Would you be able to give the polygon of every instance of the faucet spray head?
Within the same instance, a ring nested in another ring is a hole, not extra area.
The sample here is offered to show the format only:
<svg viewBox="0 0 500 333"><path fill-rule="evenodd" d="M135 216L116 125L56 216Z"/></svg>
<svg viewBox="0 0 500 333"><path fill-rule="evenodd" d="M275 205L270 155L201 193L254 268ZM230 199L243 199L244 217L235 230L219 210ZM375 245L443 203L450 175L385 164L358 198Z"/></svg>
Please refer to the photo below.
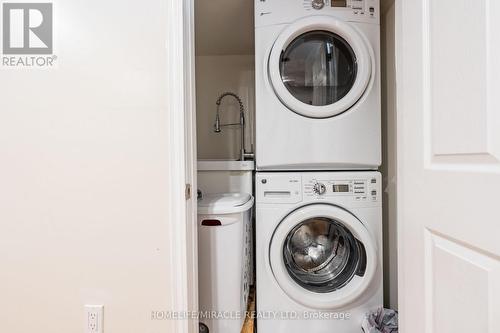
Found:
<svg viewBox="0 0 500 333"><path fill-rule="evenodd" d="M215 133L219 133L221 132L220 119L219 114L217 111L216 118L214 126L214 131Z"/></svg>

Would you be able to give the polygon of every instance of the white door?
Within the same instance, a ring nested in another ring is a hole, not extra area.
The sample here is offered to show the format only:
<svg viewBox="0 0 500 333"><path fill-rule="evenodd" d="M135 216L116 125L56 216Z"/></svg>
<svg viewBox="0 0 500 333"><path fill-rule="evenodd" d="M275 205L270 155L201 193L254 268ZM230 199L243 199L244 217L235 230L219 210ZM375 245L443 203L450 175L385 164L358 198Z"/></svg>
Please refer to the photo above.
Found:
<svg viewBox="0 0 500 333"><path fill-rule="evenodd" d="M500 71L500 2L495 0L442 0L404 1L398 0L396 6L397 33L398 151L399 254L401 333L461 333L472 332L491 333L500 331Z"/></svg>

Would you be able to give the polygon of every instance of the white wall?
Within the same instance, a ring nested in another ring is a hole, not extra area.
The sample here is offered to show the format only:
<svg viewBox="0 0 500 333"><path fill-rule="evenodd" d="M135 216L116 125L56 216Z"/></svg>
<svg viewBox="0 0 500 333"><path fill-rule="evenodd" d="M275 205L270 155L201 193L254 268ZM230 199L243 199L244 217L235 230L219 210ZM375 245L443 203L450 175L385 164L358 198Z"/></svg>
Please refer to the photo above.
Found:
<svg viewBox="0 0 500 333"><path fill-rule="evenodd" d="M167 99L167 42L169 1L153 0L139 2L127 0L55 0L55 7L57 68L49 70L3 70L0 75L0 318L1 332L83 332L84 304L105 304L105 332L173 332L171 321L151 321L151 310L169 310L172 301L171 256L169 247L168 118Z"/></svg>
<svg viewBox="0 0 500 333"><path fill-rule="evenodd" d="M254 1L248 0L195 0L196 24L196 54L205 56L210 55L249 55L254 53Z"/></svg>
<svg viewBox="0 0 500 333"><path fill-rule="evenodd" d="M396 96L395 61L395 11L394 2L392 5L388 5L382 19L382 27L381 37L383 54L382 55L383 76L382 79L383 86L382 90L383 110L383 165L382 169L384 177L384 185L385 189L384 198L384 278L385 300L386 306L397 309L398 305L397 246L396 182L397 178L396 167L397 156L396 143Z"/></svg>
<svg viewBox="0 0 500 333"><path fill-rule="evenodd" d="M224 127L221 133L215 133L213 129L216 111L216 101L220 94L227 91L233 92L239 95L243 101L246 113L246 124L247 150L250 150L254 135L255 93L255 87L254 55L229 55L225 56L196 56L197 128L198 159L239 159L240 131L239 127ZM221 107L221 123L239 123L239 106L235 99L226 96Z"/></svg>

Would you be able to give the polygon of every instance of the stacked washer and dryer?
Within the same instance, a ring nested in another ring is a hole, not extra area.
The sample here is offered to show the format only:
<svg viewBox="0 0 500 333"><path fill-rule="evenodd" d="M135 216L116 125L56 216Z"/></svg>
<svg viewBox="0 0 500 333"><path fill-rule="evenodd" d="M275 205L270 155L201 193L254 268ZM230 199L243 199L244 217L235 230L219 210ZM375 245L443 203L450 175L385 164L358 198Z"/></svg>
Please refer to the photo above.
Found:
<svg viewBox="0 0 500 333"><path fill-rule="evenodd" d="M381 175L377 170L381 163L380 25L379 0L255 0L256 75L256 234L257 308L261 319L257 322L258 333L332 333L362 333L361 325L364 314L383 305L382 254L382 208Z"/></svg>

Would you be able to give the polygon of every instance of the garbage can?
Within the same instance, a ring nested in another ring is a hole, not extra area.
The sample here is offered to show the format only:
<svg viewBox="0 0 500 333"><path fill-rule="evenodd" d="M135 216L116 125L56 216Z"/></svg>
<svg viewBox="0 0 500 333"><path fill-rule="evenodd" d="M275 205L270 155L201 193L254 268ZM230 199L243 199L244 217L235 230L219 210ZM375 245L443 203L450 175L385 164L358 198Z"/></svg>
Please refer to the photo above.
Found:
<svg viewBox="0 0 500 333"><path fill-rule="evenodd" d="M206 194L198 202L198 231L199 291L199 306L201 314L200 321L208 332L221 333L229 333L240 332L244 321L248 294L250 273L247 256L250 252L246 239L248 230L247 226L250 222L254 199L251 195L244 193L225 193L221 194Z"/></svg>

